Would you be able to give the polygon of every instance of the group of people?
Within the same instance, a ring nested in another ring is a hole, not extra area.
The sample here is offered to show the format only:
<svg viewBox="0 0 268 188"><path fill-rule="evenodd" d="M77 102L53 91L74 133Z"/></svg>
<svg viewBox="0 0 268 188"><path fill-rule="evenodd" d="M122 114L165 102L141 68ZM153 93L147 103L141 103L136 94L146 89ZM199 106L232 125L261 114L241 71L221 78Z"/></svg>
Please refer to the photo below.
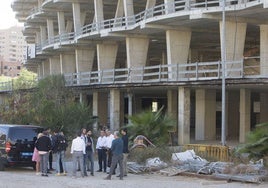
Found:
<svg viewBox="0 0 268 188"><path fill-rule="evenodd" d="M53 154L56 158L56 167L57 175L61 174L66 175L67 173L65 161L65 152L67 148L68 144L66 139L62 131L55 131L53 135L52 136L51 131L50 129L45 129L42 133L37 134L37 141L36 139L32 160L36 162L36 173L37 175L41 174L43 176L48 176L48 174L50 170L54 170L52 167ZM48 165L49 163L49 167L48 169Z"/></svg>
<svg viewBox="0 0 268 188"><path fill-rule="evenodd" d="M90 175L94 177L94 158L95 148L98 158L99 170L98 168L97 172L104 172L110 174L104 179L111 179L112 174L115 174L115 169L119 163L120 174L118 176L122 181L123 176L127 176L127 168L128 144L128 138L126 129L121 130L122 138L120 135L119 131L116 131L112 134L109 129L101 130L96 143L96 147L94 147L94 142L91 130L87 130L84 128L77 132L76 137L72 140L71 147L72 161L73 165L72 170L72 176L76 178L77 171L81 171L81 176L83 177L88 176L87 172L90 171ZM36 162L36 173L44 176L48 176L49 169L52 168L52 162L49 162L49 155L56 157L56 175L66 175L67 173L65 161L65 154L68 144L63 132L55 131L53 135L50 134L50 129L48 129L38 134L37 139L35 143L35 147L33 156L32 160Z"/></svg>

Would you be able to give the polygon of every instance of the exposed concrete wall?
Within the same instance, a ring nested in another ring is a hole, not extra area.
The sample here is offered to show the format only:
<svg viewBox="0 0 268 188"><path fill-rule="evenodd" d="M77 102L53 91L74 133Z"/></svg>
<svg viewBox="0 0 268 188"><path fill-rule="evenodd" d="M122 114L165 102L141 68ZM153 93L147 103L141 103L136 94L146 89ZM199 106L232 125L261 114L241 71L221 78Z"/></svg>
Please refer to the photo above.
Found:
<svg viewBox="0 0 268 188"><path fill-rule="evenodd" d="M178 124L178 92L175 90L168 90L167 93L167 109L168 115L169 115L173 118L174 118L176 124Z"/></svg>
<svg viewBox="0 0 268 188"><path fill-rule="evenodd" d="M54 56L50 58L49 57L50 67L50 75L56 75L61 74L60 58L59 56Z"/></svg>
<svg viewBox="0 0 268 188"><path fill-rule="evenodd" d="M240 143L244 143L246 140L246 136L248 132L250 132L251 113L251 95L250 90L244 89L240 89L240 124L239 141Z"/></svg>
<svg viewBox="0 0 268 188"><path fill-rule="evenodd" d="M43 73L44 77L46 77L50 75L50 64L49 60L47 60L43 62Z"/></svg>
<svg viewBox="0 0 268 188"><path fill-rule="evenodd" d="M59 11L58 13L57 11L58 21L58 32L59 34L63 34L66 33L65 20L65 16L63 11Z"/></svg>
<svg viewBox="0 0 268 188"><path fill-rule="evenodd" d="M76 65L76 71L79 72L88 72L92 70L94 60L95 50L94 48L91 48L87 49L75 49Z"/></svg>
<svg viewBox="0 0 268 188"><path fill-rule="evenodd" d="M260 123L268 122L268 93L260 93Z"/></svg>
<svg viewBox="0 0 268 188"><path fill-rule="evenodd" d="M175 7L174 0L164 0L165 5L166 7L165 6L166 10L166 14L169 14L175 12Z"/></svg>
<svg viewBox="0 0 268 188"><path fill-rule="evenodd" d="M127 23L126 24L128 25L133 23L134 21L135 23L134 16L134 11L133 0L123 0L124 8L124 14L126 18Z"/></svg>
<svg viewBox="0 0 268 188"><path fill-rule="evenodd" d="M225 37L226 55L226 59L227 63L229 61L242 60L243 58L245 42L247 24L245 23L232 22L226 21L225 26ZM233 69L237 68L241 68L241 64L228 64L226 67L226 75L231 76L240 76L242 72L236 71L230 71ZM221 49L223 49L222 42L223 38L222 27L222 22L220 22L220 26L221 44Z"/></svg>
<svg viewBox="0 0 268 188"><path fill-rule="evenodd" d="M110 92L110 129L113 130L119 130L120 124L120 98L121 100L120 94L120 90L116 89L111 89Z"/></svg>
<svg viewBox="0 0 268 188"><path fill-rule="evenodd" d="M190 143L190 89L185 87L179 87L178 90L178 143L179 145L188 144Z"/></svg>
<svg viewBox="0 0 268 188"><path fill-rule="evenodd" d="M46 27L44 26L40 26L40 39L41 43L44 43L45 42L47 38L47 34Z"/></svg>
<svg viewBox="0 0 268 188"><path fill-rule="evenodd" d="M94 93L93 91L93 116L97 116L98 118L98 122L99 126L107 125L108 119L107 120L108 114L108 94L106 93L99 92L95 91Z"/></svg>
<svg viewBox="0 0 268 188"><path fill-rule="evenodd" d="M167 30L166 33L167 53L167 63L170 64L185 64L187 63L190 46L191 35L191 31L188 29L186 29L182 31L174 30ZM174 72L169 75L170 78L183 77L184 77L184 74L180 74L180 72L178 76L176 70L172 69L174 70L169 70L170 72ZM180 68L178 72L183 71L186 69L184 68Z"/></svg>
<svg viewBox="0 0 268 188"><path fill-rule="evenodd" d="M231 139L238 138L239 134L239 120L240 122L239 116L240 118L239 109L239 101L240 95L239 91L229 91L227 95L228 95L227 105L226 103L227 108L228 118L226 126L228 130L228 133L226 129L227 137Z"/></svg>
<svg viewBox="0 0 268 188"><path fill-rule="evenodd" d="M103 21L104 19L103 4L103 0L94 0L94 5L95 15L94 19L95 17L95 22L96 22L98 23ZM100 27L99 29L101 29Z"/></svg>
<svg viewBox="0 0 268 188"><path fill-rule="evenodd" d="M47 19L47 30L48 38L49 42L53 42L54 36L55 36L54 33L54 29L53 20L51 19Z"/></svg>
<svg viewBox="0 0 268 188"><path fill-rule="evenodd" d="M76 71L75 55L73 54L60 54L61 71L62 74L69 73L75 73Z"/></svg>
<svg viewBox="0 0 268 188"><path fill-rule="evenodd" d="M118 47L118 44L114 43L105 43L101 44L97 44L97 51L98 69L100 70L109 69L113 69L115 66L116 59Z"/></svg>
<svg viewBox="0 0 268 188"><path fill-rule="evenodd" d="M196 92L196 119L195 124L196 122L195 131L195 136L196 140L215 140L216 138L216 92L215 90L201 89L197 89Z"/></svg>
<svg viewBox="0 0 268 188"><path fill-rule="evenodd" d="M81 16L80 3L72 3L73 14L74 26L74 30L77 34L78 31L78 34L81 30Z"/></svg>
<svg viewBox="0 0 268 188"><path fill-rule="evenodd" d="M260 28L260 74L263 75L267 76L268 74L268 25L261 25Z"/></svg>

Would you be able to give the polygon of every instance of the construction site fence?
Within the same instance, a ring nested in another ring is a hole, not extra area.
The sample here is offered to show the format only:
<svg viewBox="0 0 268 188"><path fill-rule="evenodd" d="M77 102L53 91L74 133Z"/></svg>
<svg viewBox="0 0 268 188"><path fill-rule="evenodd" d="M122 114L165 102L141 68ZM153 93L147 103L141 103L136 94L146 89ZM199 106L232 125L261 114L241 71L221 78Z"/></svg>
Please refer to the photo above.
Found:
<svg viewBox="0 0 268 188"><path fill-rule="evenodd" d="M229 148L228 146L212 145L194 144L186 144L188 145L184 145L183 149L186 150L194 150L196 154L203 158L204 158L210 161L228 161L229 159Z"/></svg>

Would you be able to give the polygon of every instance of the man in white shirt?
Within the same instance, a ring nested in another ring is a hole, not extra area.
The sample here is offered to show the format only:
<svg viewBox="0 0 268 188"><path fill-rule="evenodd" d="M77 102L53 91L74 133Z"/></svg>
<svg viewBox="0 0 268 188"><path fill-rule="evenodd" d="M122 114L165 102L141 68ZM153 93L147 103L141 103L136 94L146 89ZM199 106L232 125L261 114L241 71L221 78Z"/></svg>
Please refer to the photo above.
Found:
<svg viewBox="0 0 268 188"><path fill-rule="evenodd" d="M81 169L85 169L84 168L83 157L86 152L86 148L84 140L81 137L81 132L79 131L76 138L72 140L71 151L73 163L73 177L77 176L76 175L77 167L77 162L79 162ZM81 176L84 177L84 173L83 170L81 170Z"/></svg>
<svg viewBox="0 0 268 188"><path fill-rule="evenodd" d="M107 139L105 135L105 131L101 130L100 135L98 138L96 146L97 154L98 154L98 158L99 170L96 172L102 172L103 169L103 172L106 172L107 164L107 153L106 155L107 149Z"/></svg>
<svg viewBox="0 0 268 188"><path fill-rule="evenodd" d="M107 165L110 169L111 165L112 159L112 154L111 149L113 139L114 141L114 136L115 135L111 134L110 130L106 129L105 133L106 131L107 145L107 159L108 157L107 161ZM115 173L113 172L112 172L113 174ZM107 173L109 173L108 171Z"/></svg>

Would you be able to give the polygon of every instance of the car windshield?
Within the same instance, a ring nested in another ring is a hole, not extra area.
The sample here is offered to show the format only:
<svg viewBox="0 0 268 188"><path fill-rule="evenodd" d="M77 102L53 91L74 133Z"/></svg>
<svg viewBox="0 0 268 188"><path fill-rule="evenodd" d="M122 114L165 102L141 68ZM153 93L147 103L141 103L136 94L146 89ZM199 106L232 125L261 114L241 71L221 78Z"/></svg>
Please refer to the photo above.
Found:
<svg viewBox="0 0 268 188"><path fill-rule="evenodd" d="M41 132L41 129L37 128L21 128L15 127L17 128L13 128L10 130L9 139L14 142L23 141L35 141L38 133Z"/></svg>

